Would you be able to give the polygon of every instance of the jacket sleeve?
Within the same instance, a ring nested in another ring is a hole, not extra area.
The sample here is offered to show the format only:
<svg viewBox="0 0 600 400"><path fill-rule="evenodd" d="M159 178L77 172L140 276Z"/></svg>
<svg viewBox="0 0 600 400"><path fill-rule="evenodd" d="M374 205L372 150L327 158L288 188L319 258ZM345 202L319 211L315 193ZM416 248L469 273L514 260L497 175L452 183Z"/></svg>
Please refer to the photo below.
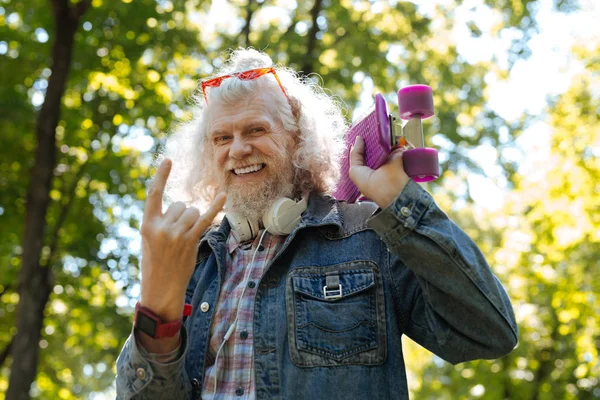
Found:
<svg viewBox="0 0 600 400"><path fill-rule="evenodd" d="M135 339L133 332L129 336L117 360L117 375L116 379L117 399L122 400L165 399L190 399L192 395L192 388L184 367L184 363L187 346L187 333L184 325L182 329L181 351L180 356L172 362L164 364L158 363L143 355Z"/></svg>
<svg viewBox="0 0 600 400"><path fill-rule="evenodd" d="M501 284L491 270L480 250L472 240L438 208L430 194L411 180L390 206L371 217L367 223L386 244L390 253L390 266L389 271L404 333L423 346L452 364L475 359L492 359L508 354L518 343L518 330L509 298Z"/></svg>

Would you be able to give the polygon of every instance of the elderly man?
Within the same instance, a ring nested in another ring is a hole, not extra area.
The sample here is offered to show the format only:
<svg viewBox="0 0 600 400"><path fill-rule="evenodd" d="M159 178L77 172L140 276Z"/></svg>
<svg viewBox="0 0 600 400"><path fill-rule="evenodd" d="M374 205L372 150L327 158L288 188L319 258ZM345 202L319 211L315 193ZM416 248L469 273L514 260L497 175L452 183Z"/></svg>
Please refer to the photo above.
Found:
<svg viewBox="0 0 600 400"><path fill-rule="evenodd" d="M511 351L517 342L517 329L510 301L476 245L439 209L431 196L404 173L401 152L395 152L377 171L364 166L364 142L358 138L351 152L351 179L370 201L351 204L334 200L330 195L338 177L343 132L347 129L338 107L319 87L288 69L273 67L269 56L254 50L236 50L216 77L203 82L193 119L172 134L148 195L142 228L142 270L141 297L136 310L134 328L118 360L117 392L120 399L346 399L353 398L390 399L409 398L401 342L403 333L450 363L500 357ZM170 197L188 202L175 202L163 213L161 200L165 189ZM218 226L210 225L222 209L226 214ZM203 214L189 204L202 204Z"/></svg>

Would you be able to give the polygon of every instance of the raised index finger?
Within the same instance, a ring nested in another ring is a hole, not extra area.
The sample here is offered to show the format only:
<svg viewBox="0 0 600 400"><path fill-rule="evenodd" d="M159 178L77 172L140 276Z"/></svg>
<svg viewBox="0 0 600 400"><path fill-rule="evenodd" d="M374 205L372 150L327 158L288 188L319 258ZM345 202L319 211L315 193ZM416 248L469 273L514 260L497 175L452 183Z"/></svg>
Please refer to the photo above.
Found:
<svg viewBox="0 0 600 400"><path fill-rule="evenodd" d="M154 179L150 185L146 202L144 213L144 219L155 216L158 216L162 215L162 199L167 179L171 169L172 163L170 159L166 159L161 162Z"/></svg>

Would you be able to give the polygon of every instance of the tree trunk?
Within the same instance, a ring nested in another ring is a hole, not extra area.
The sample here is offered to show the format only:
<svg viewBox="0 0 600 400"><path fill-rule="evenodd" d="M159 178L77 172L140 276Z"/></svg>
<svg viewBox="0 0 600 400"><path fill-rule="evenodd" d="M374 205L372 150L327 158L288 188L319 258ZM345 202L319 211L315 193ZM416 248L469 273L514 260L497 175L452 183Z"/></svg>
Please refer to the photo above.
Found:
<svg viewBox="0 0 600 400"><path fill-rule="evenodd" d="M56 163L56 140L55 131L60 118L61 103L65 88L71 60L74 37L80 18L91 2L85 0L69 8L67 0L53 0L52 4L55 18L55 38L52 51L52 72L49 79L45 99L38 116L36 129L37 145L34 164L31 171L31 181L28 189L25 216L25 226L22 241L22 264L19 276L19 302L16 314L16 322L17 332L13 339L10 351L12 362L9 385L5 398L13 400L28 399L30 387L36 376L39 356L39 343L45 307L52 289L52 273L50 265L43 267L40 262L43 245L45 225L53 174Z"/></svg>

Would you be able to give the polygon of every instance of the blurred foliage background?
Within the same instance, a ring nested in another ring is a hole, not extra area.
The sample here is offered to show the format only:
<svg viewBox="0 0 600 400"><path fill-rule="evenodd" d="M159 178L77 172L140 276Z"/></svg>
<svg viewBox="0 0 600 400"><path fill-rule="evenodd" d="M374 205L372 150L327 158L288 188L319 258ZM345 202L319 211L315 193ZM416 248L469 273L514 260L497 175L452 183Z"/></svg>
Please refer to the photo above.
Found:
<svg viewBox="0 0 600 400"><path fill-rule="evenodd" d="M506 80L515 64L531 56L529 41L538 32L537 10L550 1L556 13L574 13L594 3L574 0L449 0L441 2L342 0L234 0L227 2L195 0L0 0L0 391L0 398L80 399L114 397L115 360L131 328L132 310L139 294L139 227L152 158L173 124L190 116L188 102L197 82L222 63L228 49L249 45L264 50L278 63L288 65L317 79L346 105L348 120L376 91L384 94L394 109L396 89L413 82L432 85L437 115L426 123L429 144L439 148L444 176L428 187L440 205L477 241L513 300L520 329L520 343L514 352L500 360L471 362L452 366L406 340L406 354L413 399L600 399L600 158L600 34L572 48L570 57L581 66L567 90L548 99L544 112L506 120L490 106L489 79ZM473 37L512 38L502 57L470 63L459 50L452 34L459 8L493 15L494 25L484 28L476 18L463 23ZM484 207L473 200L474 175L485 177L487 172L471 155L480 148L492 149L488 157L499 173L492 180L503 191L502 207ZM542 122L547 129L535 151L515 158L519 138L534 124ZM40 184L39 165L45 154L48 185ZM37 221L38 241L32 244L28 237ZM65 77L64 85L53 85L52 78Z"/></svg>

